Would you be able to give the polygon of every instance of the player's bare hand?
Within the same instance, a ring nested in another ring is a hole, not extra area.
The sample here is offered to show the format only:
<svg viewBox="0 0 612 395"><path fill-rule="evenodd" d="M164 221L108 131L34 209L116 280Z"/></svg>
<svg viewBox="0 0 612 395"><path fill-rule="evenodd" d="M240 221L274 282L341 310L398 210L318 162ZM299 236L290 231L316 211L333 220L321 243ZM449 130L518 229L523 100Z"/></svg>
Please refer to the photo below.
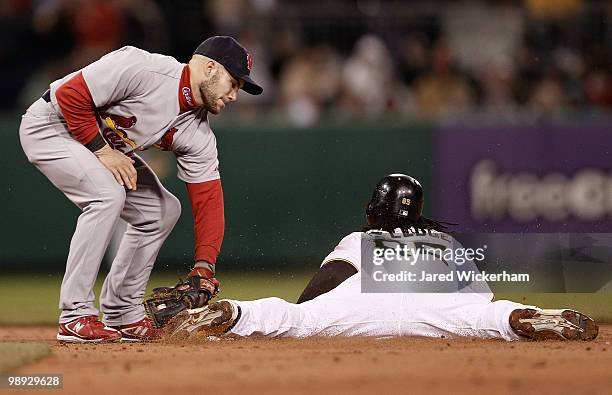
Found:
<svg viewBox="0 0 612 395"><path fill-rule="evenodd" d="M134 165L135 161L128 157L120 151L113 149L107 145L94 153L106 168L112 173L119 184L126 187L131 190L136 190L137 180L137 173Z"/></svg>

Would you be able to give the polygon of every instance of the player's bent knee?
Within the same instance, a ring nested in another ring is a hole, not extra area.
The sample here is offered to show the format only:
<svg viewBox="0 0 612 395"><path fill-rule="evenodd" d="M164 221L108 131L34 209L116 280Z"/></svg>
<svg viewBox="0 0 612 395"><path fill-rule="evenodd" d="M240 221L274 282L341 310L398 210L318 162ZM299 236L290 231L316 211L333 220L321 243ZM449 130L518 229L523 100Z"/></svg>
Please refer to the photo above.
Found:
<svg viewBox="0 0 612 395"><path fill-rule="evenodd" d="M168 193L163 194L154 210L147 212L147 216L139 216L138 220L129 222L133 227L144 232L157 232L167 234L173 229L179 218L181 213L181 205L179 199Z"/></svg>
<svg viewBox="0 0 612 395"><path fill-rule="evenodd" d="M180 201L173 195L169 194L164 197L160 222L161 227L168 231L172 229L177 222L180 216L181 212L181 206Z"/></svg>
<svg viewBox="0 0 612 395"><path fill-rule="evenodd" d="M104 210L110 213L113 212L119 215L122 211L125 205L126 197L126 192L124 188L119 185L103 189L100 194L99 199L100 207Z"/></svg>

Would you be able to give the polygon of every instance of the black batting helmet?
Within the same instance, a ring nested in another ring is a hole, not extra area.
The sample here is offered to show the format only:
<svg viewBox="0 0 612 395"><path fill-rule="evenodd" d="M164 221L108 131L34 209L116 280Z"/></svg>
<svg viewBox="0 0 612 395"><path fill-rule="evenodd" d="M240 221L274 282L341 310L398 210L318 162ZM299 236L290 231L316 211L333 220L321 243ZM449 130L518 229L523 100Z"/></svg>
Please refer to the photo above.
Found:
<svg viewBox="0 0 612 395"><path fill-rule="evenodd" d="M410 223L417 223L421 217L424 200L423 190L421 184L414 178L410 176L402 174L391 174L382 178L377 184L370 201L367 206L366 211L367 218L369 226L378 227L385 227L385 224L397 226Z"/></svg>

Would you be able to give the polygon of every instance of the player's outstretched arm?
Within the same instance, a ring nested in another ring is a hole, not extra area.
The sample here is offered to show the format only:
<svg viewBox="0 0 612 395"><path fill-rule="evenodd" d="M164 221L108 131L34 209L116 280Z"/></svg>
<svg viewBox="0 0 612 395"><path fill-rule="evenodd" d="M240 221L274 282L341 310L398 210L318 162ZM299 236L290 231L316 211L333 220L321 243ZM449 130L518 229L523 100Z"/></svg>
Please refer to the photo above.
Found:
<svg viewBox="0 0 612 395"><path fill-rule="evenodd" d="M340 260L332 260L323 265L315 274L306 287L300 296L297 302L299 304L313 299L320 295L328 292L335 288L347 279L357 273L357 269L348 262Z"/></svg>

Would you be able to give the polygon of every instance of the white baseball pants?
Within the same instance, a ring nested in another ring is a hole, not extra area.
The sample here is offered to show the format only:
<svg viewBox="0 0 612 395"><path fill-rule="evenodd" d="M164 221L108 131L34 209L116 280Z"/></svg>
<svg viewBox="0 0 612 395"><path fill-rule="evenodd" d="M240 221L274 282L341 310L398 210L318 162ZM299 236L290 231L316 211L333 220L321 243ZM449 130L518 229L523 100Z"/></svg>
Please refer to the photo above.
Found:
<svg viewBox="0 0 612 395"><path fill-rule="evenodd" d="M235 301L242 309L242 316L230 333L242 336L257 335L275 337L346 336L411 336L444 337L465 336L514 340L519 338L512 330L509 324L509 317L512 310L532 307L504 300L493 302L481 294L459 293L435 294L427 293L361 294L360 275L356 274L348 279L333 290L310 301L300 304L289 303L279 298L268 298L251 301Z"/></svg>

